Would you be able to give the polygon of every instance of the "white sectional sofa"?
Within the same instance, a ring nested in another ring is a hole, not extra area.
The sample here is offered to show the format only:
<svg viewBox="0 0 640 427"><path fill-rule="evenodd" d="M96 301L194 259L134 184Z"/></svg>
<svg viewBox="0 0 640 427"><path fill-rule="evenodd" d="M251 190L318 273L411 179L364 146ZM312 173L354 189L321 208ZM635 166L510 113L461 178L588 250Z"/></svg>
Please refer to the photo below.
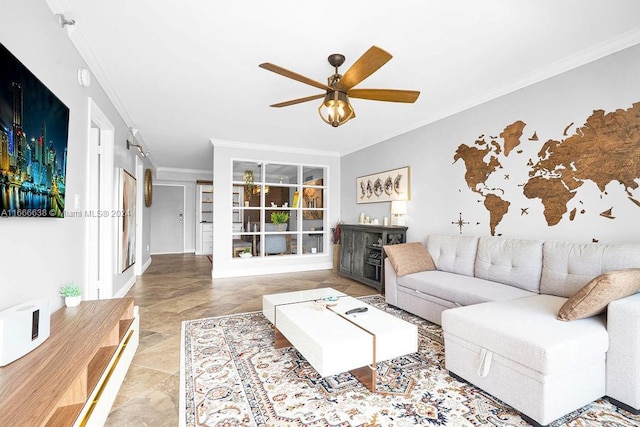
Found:
<svg viewBox="0 0 640 427"><path fill-rule="evenodd" d="M620 407L637 413L640 408L640 293L610 302L606 314L565 322L557 319L558 311L568 298L597 276L610 271L640 267L640 244L609 245L511 239L496 237L454 236L433 234L428 236L425 246L437 269L397 276L389 258L385 259L385 293L387 302L442 326L445 340L445 364L450 373L479 387L520 411L530 423L544 425L604 396Z"/></svg>

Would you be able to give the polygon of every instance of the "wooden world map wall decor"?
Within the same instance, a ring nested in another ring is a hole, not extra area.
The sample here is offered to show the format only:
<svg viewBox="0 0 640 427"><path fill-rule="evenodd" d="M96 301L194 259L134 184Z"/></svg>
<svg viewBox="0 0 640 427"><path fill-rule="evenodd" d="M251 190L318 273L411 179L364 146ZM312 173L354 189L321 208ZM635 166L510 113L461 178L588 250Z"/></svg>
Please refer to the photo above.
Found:
<svg viewBox="0 0 640 427"><path fill-rule="evenodd" d="M575 221L577 214L585 214L588 208L581 199L581 189L585 183L593 181L603 196L607 194L605 187L614 182L621 185L628 200L640 209L640 202L632 192L638 188L640 177L640 102L636 102L629 108L606 113L602 110L594 110L584 124L569 135L573 123L568 124L563 130L563 138L558 140L550 139L543 143L535 158L529 160L521 166L528 168L528 179L523 183L510 184L509 177L516 174L505 173L502 162L511 155L523 153L522 138L527 123L519 120L506 126L499 136L490 136L480 135L472 145L460 144L455 152L454 161L462 160L467 168L464 177L469 189L482 197L482 202L489 213L491 235L496 235L496 228L509 212L512 203L508 197L518 190L528 199L539 199L544 207L544 215L547 225L554 226L564 220ZM614 220L616 205L599 213L601 217ZM531 136L524 142L540 144L538 131L526 132ZM515 210L521 215L528 214L528 207L521 206ZM570 208L569 202L576 198L580 207ZM500 187L494 184L501 181Z"/></svg>

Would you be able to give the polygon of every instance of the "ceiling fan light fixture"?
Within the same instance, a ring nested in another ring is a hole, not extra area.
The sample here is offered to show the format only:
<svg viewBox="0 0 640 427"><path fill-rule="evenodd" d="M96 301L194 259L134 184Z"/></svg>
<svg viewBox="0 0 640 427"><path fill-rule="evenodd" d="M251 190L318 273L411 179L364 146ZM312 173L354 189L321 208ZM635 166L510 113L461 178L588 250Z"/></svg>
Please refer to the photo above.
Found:
<svg viewBox="0 0 640 427"><path fill-rule="evenodd" d="M318 109L319 114L324 122L334 127L337 127L345 123L356 116L345 92L334 90L332 91L328 91Z"/></svg>
<svg viewBox="0 0 640 427"><path fill-rule="evenodd" d="M416 101L421 92L417 91L390 89L355 89L353 88L375 72L392 58L391 54L376 46L372 46L342 75L338 73L338 67L344 63L345 57L341 54L333 54L328 57L329 64L334 67L334 74L328 77L326 84L320 82L271 63L260 63L259 67L283 76L325 91L318 94L269 105L277 108L290 106L323 98L322 104L318 108L319 115L324 122L334 127L338 127L355 117L355 112L349 101L349 95L353 98L390 102L412 103Z"/></svg>

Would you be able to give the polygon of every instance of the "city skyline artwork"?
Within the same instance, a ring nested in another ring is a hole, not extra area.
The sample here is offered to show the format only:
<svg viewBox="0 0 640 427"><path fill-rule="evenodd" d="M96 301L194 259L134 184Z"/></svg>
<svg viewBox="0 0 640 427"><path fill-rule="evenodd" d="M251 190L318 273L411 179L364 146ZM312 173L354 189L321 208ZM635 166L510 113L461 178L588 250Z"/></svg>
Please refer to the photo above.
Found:
<svg viewBox="0 0 640 427"><path fill-rule="evenodd" d="M1 43L0 46L0 218L15 217L64 217L69 114L69 109Z"/></svg>

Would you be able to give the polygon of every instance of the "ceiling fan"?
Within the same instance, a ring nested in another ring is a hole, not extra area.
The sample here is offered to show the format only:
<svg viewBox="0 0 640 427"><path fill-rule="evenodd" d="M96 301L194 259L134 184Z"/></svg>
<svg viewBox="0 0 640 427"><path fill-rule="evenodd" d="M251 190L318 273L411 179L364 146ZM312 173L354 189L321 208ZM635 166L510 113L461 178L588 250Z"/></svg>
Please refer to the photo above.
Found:
<svg viewBox="0 0 640 427"><path fill-rule="evenodd" d="M376 46L372 46L342 75L338 73L338 68L345 62L345 56L341 54L333 54L328 57L328 61L335 70L334 74L328 77L327 85L271 63L261 63L259 67L323 90L325 93L304 97L270 105L272 107L284 107L323 98L324 99L318 110L321 117L327 124L338 127L356 116L348 97L381 101L411 103L415 102L420 94L420 91L388 89L354 89L354 87L376 71L392 58L391 54Z"/></svg>

